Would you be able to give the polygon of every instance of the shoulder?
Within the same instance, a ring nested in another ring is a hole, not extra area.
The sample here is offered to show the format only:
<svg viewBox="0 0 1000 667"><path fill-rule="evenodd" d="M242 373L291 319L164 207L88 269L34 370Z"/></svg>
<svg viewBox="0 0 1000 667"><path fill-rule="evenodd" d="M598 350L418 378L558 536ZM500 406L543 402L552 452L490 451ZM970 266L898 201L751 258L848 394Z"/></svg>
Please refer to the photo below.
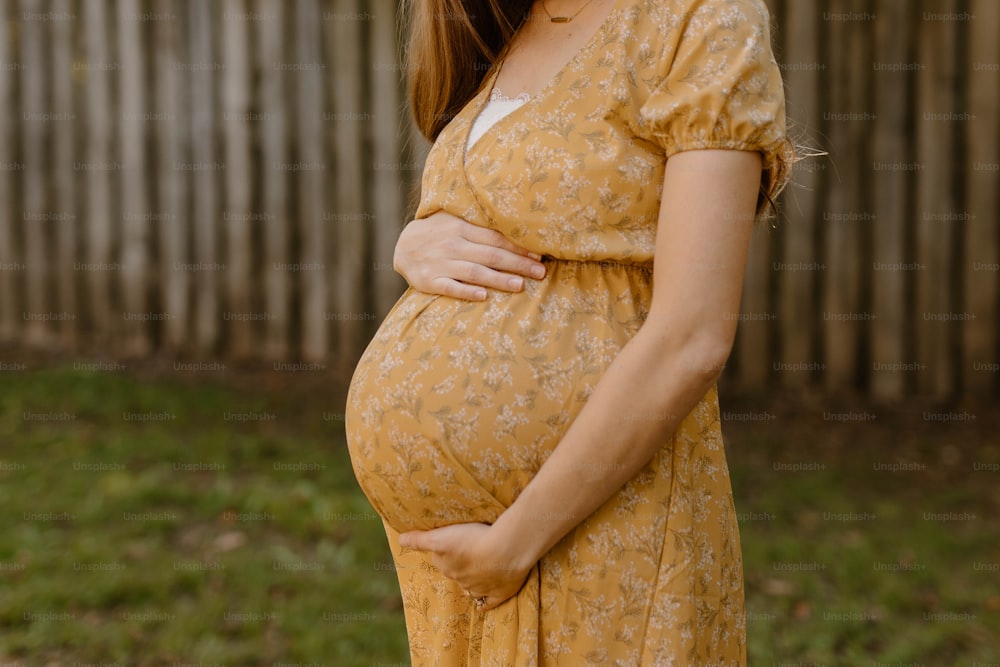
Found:
<svg viewBox="0 0 1000 667"><path fill-rule="evenodd" d="M727 16L733 19L767 19L769 14L765 0L636 0L634 4L651 17L659 18L672 16L689 17L696 15L714 15Z"/></svg>
<svg viewBox="0 0 1000 667"><path fill-rule="evenodd" d="M763 28L769 25L770 15L764 0L635 0L631 7L636 14L638 24L667 36L674 32L677 38L683 36L688 37L706 33L721 28L735 30L742 28Z"/></svg>
<svg viewBox="0 0 1000 667"><path fill-rule="evenodd" d="M705 59L746 47L770 54L770 16L764 0L633 0L628 5L632 22L632 43L643 43L652 56L652 64L658 75L662 77L678 55L689 52Z"/></svg>

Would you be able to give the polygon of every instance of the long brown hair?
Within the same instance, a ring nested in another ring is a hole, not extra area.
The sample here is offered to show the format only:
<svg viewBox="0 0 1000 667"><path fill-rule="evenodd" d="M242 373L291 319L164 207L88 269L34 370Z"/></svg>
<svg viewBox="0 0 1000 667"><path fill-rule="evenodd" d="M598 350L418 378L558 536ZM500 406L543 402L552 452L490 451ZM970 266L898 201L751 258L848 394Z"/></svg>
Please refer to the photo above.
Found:
<svg viewBox="0 0 1000 667"><path fill-rule="evenodd" d="M525 19L534 0L411 0L410 5L409 42L406 55L409 103L417 128L433 142L444 127L478 91L486 75L497 62L516 31Z"/></svg>

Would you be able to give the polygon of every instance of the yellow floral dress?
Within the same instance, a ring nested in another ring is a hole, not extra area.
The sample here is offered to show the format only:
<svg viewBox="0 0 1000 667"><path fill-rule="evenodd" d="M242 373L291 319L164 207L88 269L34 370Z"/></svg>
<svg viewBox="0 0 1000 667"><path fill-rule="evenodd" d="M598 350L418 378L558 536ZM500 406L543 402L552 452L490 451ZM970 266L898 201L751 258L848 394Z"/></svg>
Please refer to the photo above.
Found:
<svg viewBox="0 0 1000 667"><path fill-rule="evenodd" d="M744 665L746 652L741 553L715 389L710 390L643 470L540 560L517 596L484 613L421 552L399 549L398 532L466 522L492 522L511 504L554 449L614 357L642 324L651 300L653 255L665 160L677 151L712 148L760 151L769 170L783 160L784 108L782 81L770 48L769 20L762 0L617 0L610 14L588 43L540 92L466 148L469 129L490 96L494 75L441 133L427 157L417 218L444 211L499 232L544 256L548 275L515 295L492 290L485 302L468 302L408 289L387 316L357 366L349 392L346 416L349 448L358 482L384 521L401 588L414 666Z"/></svg>

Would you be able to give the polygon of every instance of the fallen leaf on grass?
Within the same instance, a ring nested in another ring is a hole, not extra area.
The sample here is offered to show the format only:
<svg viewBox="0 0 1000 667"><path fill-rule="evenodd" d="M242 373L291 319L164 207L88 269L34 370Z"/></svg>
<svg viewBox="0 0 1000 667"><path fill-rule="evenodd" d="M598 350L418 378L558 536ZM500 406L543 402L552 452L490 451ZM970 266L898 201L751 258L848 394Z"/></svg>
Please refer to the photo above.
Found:
<svg viewBox="0 0 1000 667"><path fill-rule="evenodd" d="M226 552L234 550L241 547L246 543L247 539L244 533L237 531L232 531L222 534L215 538L212 543L213 550L220 552Z"/></svg>
<svg viewBox="0 0 1000 667"><path fill-rule="evenodd" d="M781 579L771 578L763 581L762 585L762 589L765 594L775 596L789 596L793 595L797 592L798 588L793 582Z"/></svg>

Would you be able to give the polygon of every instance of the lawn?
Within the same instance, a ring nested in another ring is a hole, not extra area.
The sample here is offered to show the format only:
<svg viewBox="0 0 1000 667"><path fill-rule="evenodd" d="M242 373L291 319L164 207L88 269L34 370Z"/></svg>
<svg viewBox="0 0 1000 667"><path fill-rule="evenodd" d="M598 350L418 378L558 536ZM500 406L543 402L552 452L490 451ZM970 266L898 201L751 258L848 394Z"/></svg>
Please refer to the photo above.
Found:
<svg viewBox="0 0 1000 667"><path fill-rule="evenodd" d="M243 666L291 663L334 666L408 664L399 594L380 523L355 484L344 446L341 396L314 378L300 387L291 373L95 371L67 362L0 374L0 644L0 664L66 666L81 664ZM967 665L1000 663L1000 450L996 409L954 408L976 418L926 419L926 407L881 408L833 407L820 400L741 396L724 401L725 429L746 557L750 665Z"/></svg>
<svg viewBox="0 0 1000 667"><path fill-rule="evenodd" d="M1000 665L1000 444L997 409L933 408L917 405L877 408L846 405L831 407L822 399L733 412L732 416L767 415L768 419L727 425L727 440L745 557L750 665L774 665L933 667ZM939 420L964 415L968 421L957 423Z"/></svg>
<svg viewBox="0 0 1000 667"><path fill-rule="evenodd" d="M398 591L381 525L356 486L343 444L343 423L337 407L316 399L309 405L286 394L191 382L137 380L120 373L89 373L63 368L3 376L0 386L0 436L3 440L0 494L5 529L0 534L0 663L71 666L78 662L136 665L270 665L276 662L364 665L403 660L406 644Z"/></svg>

